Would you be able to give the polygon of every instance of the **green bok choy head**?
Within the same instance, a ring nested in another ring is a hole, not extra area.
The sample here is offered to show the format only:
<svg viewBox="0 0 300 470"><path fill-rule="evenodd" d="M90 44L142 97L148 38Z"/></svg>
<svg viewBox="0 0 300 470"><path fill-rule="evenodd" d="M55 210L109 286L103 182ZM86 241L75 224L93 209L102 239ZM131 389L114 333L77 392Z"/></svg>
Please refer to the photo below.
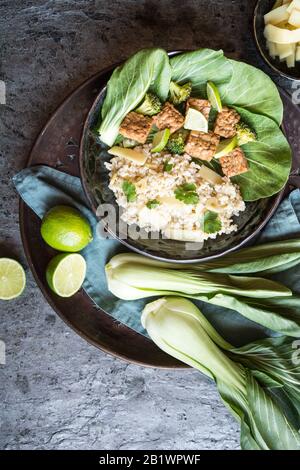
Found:
<svg viewBox="0 0 300 470"><path fill-rule="evenodd" d="M112 146L117 138L120 126L122 121L128 113L136 108L143 100L147 92L155 94L161 101L165 101L168 95L171 77L171 71L168 56L165 50L157 48L141 50L131 57L123 64L115 69L108 83L106 96L101 111L101 119L96 130L100 135L102 141L107 145Z"/></svg>
<svg viewBox="0 0 300 470"><path fill-rule="evenodd" d="M127 300L131 300L146 297L150 295L157 295L170 292L180 292L183 294L191 295L212 294L218 292L245 297L256 298L268 298L288 296L291 295L290 289L272 280L255 277L236 276L222 273L209 273L190 268L184 269L176 269L176 265L171 266L167 265L143 262L144 258L140 256L141 260L137 261L138 257L133 255L131 261L129 255L120 254L113 257L106 266L106 272L109 288L116 296ZM125 288L125 294L122 289L123 285Z"/></svg>
<svg viewBox="0 0 300 470"><path fill-rule="evenodd" d="M241 355L250 354L249 350L245 352L233 349L214 329L198 309L188 300L176 297L168 297L159 299L147 305L142 314L142 323L152 340L165 352L187 364L199 370L215 381L222 400L240 423L241 427L241 445L243 449L269 450L300 449L300 440L299 427L289 420L289 416L283 405L289 406L292 396L284 395L285 399L276 399L270 389L279 387L279 382L275 380L272 375L268 376L267 360L260 359L264 365L261 376L258 371L244 366L239 362ZM274 364L270 364L269 368L273 374ZM299 373L296 380L299 387ZM294 408L300 404L298 400Z"/></svg>
<svg viewBox="0 0 300 470"><path fill-rule="evenodd" d="M248 319L280 333L290 336L300 337L300 296L293 295L290 289L277 282L259 277L241 276L201 271L200 267L184 266L150 260L140 255L129 253L114 256L106 266L106 275L109 290L117 297L124 300L133 300L162 295L173 295L191 298L236 311Z"/></svg>

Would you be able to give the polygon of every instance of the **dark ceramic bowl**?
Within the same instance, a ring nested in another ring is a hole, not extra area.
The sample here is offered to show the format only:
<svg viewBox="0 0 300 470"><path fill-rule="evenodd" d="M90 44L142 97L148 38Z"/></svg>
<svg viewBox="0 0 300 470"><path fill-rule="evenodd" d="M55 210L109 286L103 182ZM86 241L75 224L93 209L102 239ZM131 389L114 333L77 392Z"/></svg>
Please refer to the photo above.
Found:
<svg viewBox="0 0 300 470"><path fill-rule="evenodd" d="M274 60L270 55L266 46L266 40L264 36L264 29L265 25L264 20L264 15L269 12L272 8L276 0L258 0L255 8L254 15L254 34L257 46L260 53L265 62L278 74L283 77L288 78L292 80L300 80L300 62L296 62L295 68L288 68L285 61L281 62L277 56Z"/></svg>
<svg viewBox="0 0 300 470"><path fill-rule="evenodd" d="M246 204L246 210L238 217L233 218L238 227L237 233L220 235L214 240L205 241L203 248L199 248L199 244L185 243L185 242L160 238L156 239L137 239L124 235L124 228L117 223L105 224L106 230L128 248L141 254L160 260L187 263L206 261L222 256L252 242L271 217L279 204L283 194L283 190L275 196ZM113 193L109 188L109 173L104 164L112 158L94 133L94 129L97 123L106 91L105 86L96 99L88 115L82 134L80 149L80 169L82 182L86 195L95 214L100 204L111 204L119 215L119 209Z"/></svg>

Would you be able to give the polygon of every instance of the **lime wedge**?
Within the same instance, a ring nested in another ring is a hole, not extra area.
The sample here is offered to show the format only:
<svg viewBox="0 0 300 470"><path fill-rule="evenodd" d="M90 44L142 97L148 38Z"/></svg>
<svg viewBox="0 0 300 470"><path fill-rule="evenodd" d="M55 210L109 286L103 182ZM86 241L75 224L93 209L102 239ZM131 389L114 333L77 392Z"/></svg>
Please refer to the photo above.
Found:
<svg viewBox="0 0 300 470"><path fill-rule="evenodd" d="M199 131L207 133L208 131L208 121L203 114L199 111L195 109L190 107L187 112L185 119L184 128L190 130Z"/></svg>
<svg viewBox="0 0 300 470"><path fill-rule="evenodd" d="M167 128L163 130L156 133L153 139L151 151L153 153L160 152L164 149L167 144L170 134L170 129Z"/></svg>
<svg viewBox="0 0 300 470"><path fill-rule="evenodd" d="M68 253L64 254L60 254L54 257L47 266L46 277L49 287L58 295L62 297L70 297L76 293L81 287L85 277L86 271L86 263L84 258L79 254Z"/></svg>
<svg viewBox="0 0 300 470"><path fill-rule="evenodd" d="M0 300L10 300L15 298L19 296L23 291L25 287L26 283L26 278L24 270L22 266L15 260L8 258L0 258Z"/></svg>
<svg viewBox="0 0 300 470"><path fill-rule="evenodd" d="M216 154L213 157L217 159L229 154L232 151L238 146L238 141L237 136L234 136L234 137L222 140L219 144L216 150Z"/></svg>
<svg viewBox="0 0 300 470"><path fill-rule="evenodd" d="M220 96L218 89L214 83L209 81L207 84L207 96L213 108L220 112L222 111L222 104Z"/></svg>

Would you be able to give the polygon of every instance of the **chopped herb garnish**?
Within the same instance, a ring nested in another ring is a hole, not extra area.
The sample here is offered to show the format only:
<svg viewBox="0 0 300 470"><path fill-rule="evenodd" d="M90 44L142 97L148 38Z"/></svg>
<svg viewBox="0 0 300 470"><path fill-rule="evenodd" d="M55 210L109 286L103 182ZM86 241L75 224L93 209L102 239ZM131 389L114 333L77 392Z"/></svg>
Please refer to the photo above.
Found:
<svg viewBox="0 0 300 470"><path fill-rule="evenodd" d="M153 209L160 205L160 202L157 200L156 199L148 201L146 205L148 207L146 208Z"/></svg>
<svg viewBox="0 0 300 470"><path fill-rule="evenodd" d="M122 185L122 189L127 198L128 203L129 202L133 202L135 201L137 197L136 192L136 188L134 184L129 181L125 180Z"/></svg>
<svg viewBox="0 0 300 470"><path fill-rule="evenodd" d="M196 184L186 183L180 186L174 191L176 199L180 200L186 204L197 204L199 201L199 197L196 191Z"/></svg>
<svg viewBox="0 0 300 470"><path fill-rule="evenodd" d="M222 227L222 224L220 219L218 213L211 211L206 211L204 215L203 222L203 231L208 234L213 234L220 231Z"/></svg>
<svg viewBox="0 0 300 470"><path fill-rule="evenodd" d="M173 164L168 162L167 160L165 163L164 161L164 166L163 168L164 172L171 172L171 171L173 168Z"/></svg>
<svg viewBox="0 0 300 470"><path fill-rule="evenodd" d="M114 143L114 145L119 145L123 143L123 141L124 137L120 134L119 133Z"/></svg>

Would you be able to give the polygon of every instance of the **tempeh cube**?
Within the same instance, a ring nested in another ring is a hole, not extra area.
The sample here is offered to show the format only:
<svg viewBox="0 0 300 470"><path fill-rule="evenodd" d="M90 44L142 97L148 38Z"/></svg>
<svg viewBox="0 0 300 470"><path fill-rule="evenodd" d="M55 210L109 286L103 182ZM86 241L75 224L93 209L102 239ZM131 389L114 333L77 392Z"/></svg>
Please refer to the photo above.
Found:
<svg viewBox="0 0 300 470"><path fill-rule="evenodd" d="M169 128L171 133L173 133L180 129L183 126L185 118L173 105L168 102L166 102L162 109L162 111L154 117L154 122L158 129L162 130L168 128Z"/></svg>
<svg viewBox="0 0 300 470"><path fill-rule="evenodd" d="M119 132L121 135L127 138L132 139L142 144L144 144L146 141L152 126L153 119L138 113L134 112L129 112L126 116L122 122Z"/></svg>
<svg viewBox="0 0 300 470"><path fill-rule="evenodd" d="M224 175L230 177L236 176L246 172L249 170L248 163L244 153L241 148L237 148L227 155L220 158L219 161L221 165Z"/></svg>
<svg viewBox="0 0 300 470"><path fill-rule="evenodd" d="M223 109L217 116L214 128L214 133L222 137L226 138L230 138L236 136L236 126L240 119L240 115L233 109L227 107L223 107Z"/></svg>
<svg viewBox="0 0 300 470"><path fill-rule="evenodd" d="M189 154L190 156L201 159L201 160L210 161L213 157L216 152L217 147L220 139L217 135L210 131L210 132L206 133L198 131L191 131L187 140L185 147L185 152Z"/></svg>

